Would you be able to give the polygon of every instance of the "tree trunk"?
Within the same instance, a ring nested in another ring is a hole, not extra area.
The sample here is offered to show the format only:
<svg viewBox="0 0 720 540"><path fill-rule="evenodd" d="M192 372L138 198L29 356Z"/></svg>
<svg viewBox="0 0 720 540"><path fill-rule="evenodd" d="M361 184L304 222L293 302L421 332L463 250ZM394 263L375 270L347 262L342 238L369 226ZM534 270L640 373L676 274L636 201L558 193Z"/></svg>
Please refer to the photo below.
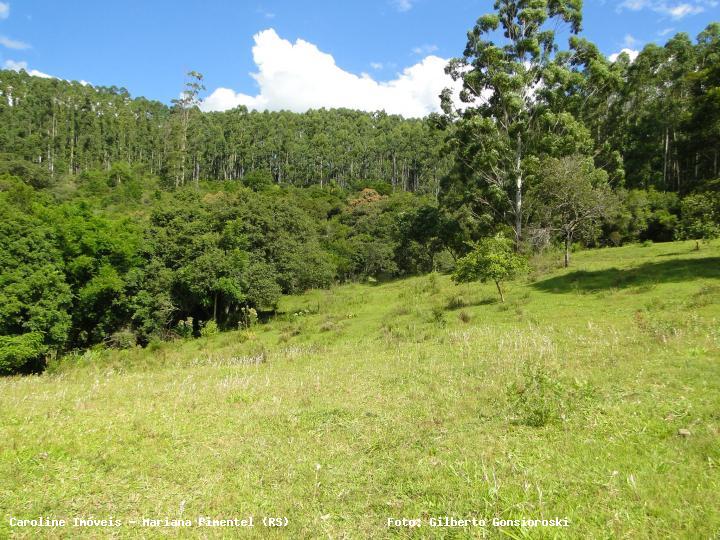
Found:
<svg viewBox="0 0 720 540"><path fill-rule="evenodd" d="M571 236L567 235L565 239L564 265L566 268L569 266L570 258L570 251L572 240Z"/></svg>
<svg viewBox="0 0 720 540"><path fill-rule="evenodd" d="M665 134L663 162L663 189L666 190L667 188L667 165L668 159L669 141L669 137L668 130L666 127Z"/></svg>
<svg viewBox="0 0 720 540"><path fill-rule="evenodd" d="M500 297L501 303L504 303L504 295L499 281L495 280L496 286Z"/></svg>
<svg viewBox="0 0 720 540"><path fill-rule="evenodd" d="M515 205L515 236L516 250L519 250L522 237L522 197L523 179L521 167L522 143L519 133L517 137L516 160L516 187L514 207Z"/></svg>

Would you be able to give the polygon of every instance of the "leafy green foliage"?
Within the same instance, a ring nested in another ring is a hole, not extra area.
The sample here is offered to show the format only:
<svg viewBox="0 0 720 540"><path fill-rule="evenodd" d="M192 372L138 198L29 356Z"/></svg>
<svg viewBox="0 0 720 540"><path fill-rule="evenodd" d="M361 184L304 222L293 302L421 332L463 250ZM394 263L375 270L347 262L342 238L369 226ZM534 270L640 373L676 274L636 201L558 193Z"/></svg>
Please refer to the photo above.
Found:
<svg viewBox="0 0 720 540"><path fill-rule="evenodd" d="M43 335L39 332L31 332L20 335L0 335L0 374L9 374L19 371L27 365L38 361L47 350L43 342Z"/></svg>
<svg viewBox="0 0 720 540"><path fill-rule="evenodd" d="M679 237L687 239L707 239L720 237L720 193L703 192L691 195L682 200L681 207L681 215Z"/></svg>
<svg viewBox="0 0 720 540"><path fill-rule="evenodd" d="M469 33L463 57L450 60L447 71L455 80L462 80L463 88L459 98L468 107L454 111L449 90L443 93L443 108L447 115L460 117L452 140L456 155L457 184L445 184L445 189L456 187L458 193L452 198L475 214L490 214L493 221L502 221L514 231L516 244L520 243L526 220L523 198L529 165L537 155L560 155L581 152L592 143L587 129L568 111L551 111L543 89L555 78L568 76L570 66L566 55L557 53L553 24L567 24L571 34L579 32L582 18L581 2L574 0L538 0L531 2L520 0L495 0L494 13L481 16Z"/></svg>
<svg viewBox="0 0 720 540"><path fill-rule="evenodd" d="M503 282L517 277L528 270L527 258L515 253L511 241L499 234L493 237L486 238L473 245L471 251L466 255L458 260L456 268L452 276L453 281L460 283L479 281L483 282L492 280L496 285L501 301L504 302L504 295L502 287Z"/></svg>
<svg viewBox="0 0 720 540"><path fill-rule="evenodd" d="M570 249L575 238L582 237L593 239L599 234L601 223L614 212L617 206L617 199L607 183L607 173L595 167L592 158L576 155L559 158L551 158L545 161L540 179L534 187L532 195L537 222L551 231L558 233L565 246L565 266L569 265Z"/></svg>
<svg viewBox="0 0 720 540"><path fill-rule="evenodd" d="M557 373L551 372L542 366L525 364L523 368L522 378L507 389L512 412L515 416L515 421L532 427L541 427L547 424L560 419L565 405L566 398L564 386L561 382Z"/></svg>

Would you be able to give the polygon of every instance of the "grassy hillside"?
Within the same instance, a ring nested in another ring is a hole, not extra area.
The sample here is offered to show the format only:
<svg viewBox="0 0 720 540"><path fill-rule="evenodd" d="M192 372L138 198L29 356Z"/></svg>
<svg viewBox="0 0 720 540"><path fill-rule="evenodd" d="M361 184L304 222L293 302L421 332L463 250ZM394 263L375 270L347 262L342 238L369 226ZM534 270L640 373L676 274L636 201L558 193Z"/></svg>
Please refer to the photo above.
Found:
<svg viewBox="0 0 720 540"><path fill-rule="evenodd" d="M448 537L545 537L708 538L720 533L720 257L720 241L695 249L691 242L625 247L578 253L568 271L542 260L529 280L510 285L507 304L498 304L491 284L453 285L446 276L432 275L378 285L350 285L282 299L282 317L247 331L129 351L93 352L56 364L45 376L0 378L0 515L27 518L41 516L135 519L255 516L256 527L239 532L250 537L267 536L261 516L287 516L290 525L276 535L291 538ZM3 518L0 537L228 537L238 530L142 528L130 525L115 529L11 529ZM570 518L567 529L473 528L387 528L387 518L433 518Z"/></svg>

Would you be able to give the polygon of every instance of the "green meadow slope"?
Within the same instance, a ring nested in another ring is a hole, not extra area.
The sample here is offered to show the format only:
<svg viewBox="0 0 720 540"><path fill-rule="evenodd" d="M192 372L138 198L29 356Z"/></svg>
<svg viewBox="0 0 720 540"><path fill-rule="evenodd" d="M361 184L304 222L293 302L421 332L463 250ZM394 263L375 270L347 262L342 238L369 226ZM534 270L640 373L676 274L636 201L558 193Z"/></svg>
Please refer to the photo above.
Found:
<svg viewBox="0 0 720 540"><path fill-rule="evenodd" d="M506 304L498 304L491 284L453 285L447 276L432 275L376 285L349 285L282 299L280 317L250 330L128 351L97 351L66 359L41 376L0 378L0 537L30 538L278 537L299 538L437 537L708 538L720 535L720 241L695 249L691 241L578 252L569 270L558 270L550 261L537 261L533 276L509 285ZM253 529L140 527L126 522L143 518L252 517ZM10 528L9 518L116 518L127 523L117 528ZM491 519L570 518L568 528L492 527ZM442 516L490 520L486 527L431 528L429 519ZM288 517L288 527L269 532L260 521L263 516ZM388 518L423 518L421 528L387 527Z"/></svg>

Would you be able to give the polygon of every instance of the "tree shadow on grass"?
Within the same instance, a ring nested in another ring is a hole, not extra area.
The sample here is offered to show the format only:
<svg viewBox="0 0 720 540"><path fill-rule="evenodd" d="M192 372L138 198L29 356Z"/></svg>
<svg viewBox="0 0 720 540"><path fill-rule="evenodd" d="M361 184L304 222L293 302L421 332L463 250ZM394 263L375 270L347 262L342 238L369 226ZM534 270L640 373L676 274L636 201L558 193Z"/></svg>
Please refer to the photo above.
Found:
<svg viewBox="0 0 720 540"><path fill-rule="evenodd" d="M445 307L445 311L455 311L471 307L487 305L491 305L499 303L499 299L491 297L483 297L485 298L468 301L457 302L449 301Z"/></svg>
<svg viewBox="0 0 720 540"><path fill-rule="evenodd" d="M706 258L678 259L669 261L653 262L646 263L636 267L620 269L616 268L609 268L604 270L590 271L579 270L534 283L531 287L545 292L564 293L576 291L589 292L610 289L617 289L669 282L679 282L709 278L720 278L720 257L708 257Z"/></svg>

